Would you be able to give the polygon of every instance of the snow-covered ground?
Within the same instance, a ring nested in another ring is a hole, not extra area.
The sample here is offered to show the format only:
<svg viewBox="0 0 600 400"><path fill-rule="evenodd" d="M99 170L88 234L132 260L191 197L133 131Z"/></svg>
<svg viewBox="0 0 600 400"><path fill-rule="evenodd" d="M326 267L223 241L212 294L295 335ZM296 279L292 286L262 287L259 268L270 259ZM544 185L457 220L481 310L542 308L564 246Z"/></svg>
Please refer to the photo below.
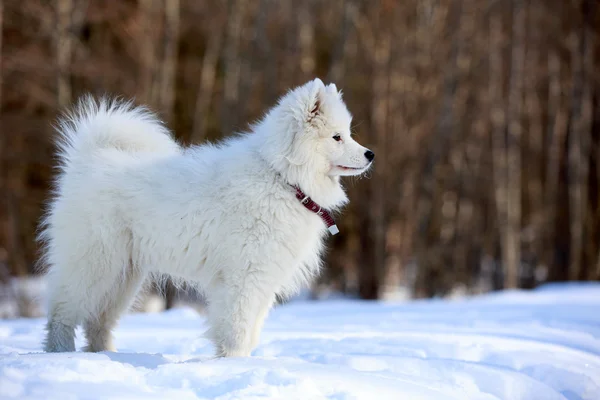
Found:
<svg viewBox="0 0 600 400"><path fill-rule="evenodd" d="M485 399L600 399L600 284L548 286L532 292L508 292L454 301L423 301L403 303L371 303L347 300L295 301L275 309L269 317L260 344L250 359L212 359L212 346L199 336L206 327L204 317L187 307L155 314L130 314L123 319L115 334L118 353L81 353L46 354L41 352L43 319L0 320L0 399L210 399Z"/></svg>

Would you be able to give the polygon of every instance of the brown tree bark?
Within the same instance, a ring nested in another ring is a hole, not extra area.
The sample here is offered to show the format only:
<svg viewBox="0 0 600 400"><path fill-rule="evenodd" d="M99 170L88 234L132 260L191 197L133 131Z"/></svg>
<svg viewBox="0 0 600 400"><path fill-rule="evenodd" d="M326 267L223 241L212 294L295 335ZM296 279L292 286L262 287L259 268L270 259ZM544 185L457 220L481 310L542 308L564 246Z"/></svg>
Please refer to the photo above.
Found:
<svg viewBox="0 0 600 400"><path fill-rule="evenodd" d="M315 61L315 45L314 41L315 31L314 33L315 26L313 16L313 3L311 0L302 2L297 11L298 25L298 40L300 55L300 71L303 81L313 77L316 62Z"/></svg>
<svg viewBox="0 0 600 400"><path fill-rule="evenodd" d="M569 280L578 280L582 278L582 267L584 250L585 228L585 222L587 211L587 192L591 138L592 110L592 81L589 76L593 73L593 42L587 24L582 24L580 29L576 31L570 44L573 67L573 92L571 125L569 135L569 151L568 156L569 170L569 201L571 242L570 247ZM585 14L589 5L587 0L582 0L581 7L583 18L587 18Z"/></svg>
<svg viewBox="0 0 600 400"><path fill-rule="evenodd" d="M159 14L158 10L159 6L158 0L140 0L139 2L142 24L142 28L140 31L140 65L141 69L139 82L142 102L152 107L159 107L159 98L158 59L156 46L157 32L160 25L158 19Z"/></svg>
<svg viewBox="0 0 600 400"><path fill-rule="evenodd" d="M506 113L503 92L503 80L504 70L502 62L502 52L504 44L504 36L501 15L497 9L490 10L489 37L489 86L490 116L492 127L491 135L493 167L494 193L498 234L501 250L500 265L507 265L508 261L506 253L502 250L507 247L506 240L508 229L507 194L508 190L507 173L507 150L505 130L506 126Z"/></svg>
<svg viewBox="0 0 600 400"><path fill-rule="evenodd" d="M70 103L72 95L72 89L70 79L70 70L72 47L72 35L71 31L73 4L73 0L57 0L57 22L56 43L57 65L57 99L59 107L65 107Z"/></svg>
<svg viewBox="0 0 600 400"><path fill-rule="evenodd" d="M8 217L7 213L8 205L7 191L5 187L5 182L4 173L5 169L4 162L4 149L5 145L4 134L2 127L0 123L0 283L6 283L8 280L8 254L7 250L2 248L2 243L7 243L8 233L9 235L8 222ZM2 50L3 38L4 6L4 0L0 0L0 121L2 121L2 103L3 75L4 71L3 64L3 54Z"/></svg>
<svg viewBox="0 0 600 400"><path fill-rule="evenodd" d="M385 261L385 234L386 230L385 177L381 168L375 168L373 179L369 181L369 196L364 198L370 205L364 208L369 210L365 215L367 219L363 225L366 229L361 233L361 241L363 245L363 257L359 266L359 293L362 299L377 299L380 295L381 281L385 273L384 269ZM386 159L386 135L388 127L389 75L389 66L392 46L391 29L391 21L380 11L374 15L375 24L383 23L385 27L376 38L369 34L363 35L363 39L373 40L370 54L373 64L372 89L373 96L370 106L372 121L371 127L374 149L377 155L378 163L385 165ZM366 28L363 20L355 20L356 27L360 31ZM365 48L369 48L369 42L364 42Z"/></svg>
<svg viewBox="0 0 600 400"><path fill-rule="evenodd" d="M513 15L511 68L509 96L507 152L507 227L504 250L505 270L505 288L519 288L519 275L521 260L521 203L522 199L521 190L521 172L522 164L521 155L522 131L522 101L524 76L526 13L525 0L513 0Z"/></svg>
<svg viewBox="0 0 600 400"><path fill-rule="evenodd" d="M241 62L240 43L243 26L243 20L247 5L247 0L233 0L228 15L226 33L226 37L224 45L224 74L223 103L221 123L222 132L229 134L237 127L237 115L236 108L239 101L240 77Z"/></svg>
<svg viewBox="0 0 600 400"><path fill-rule="evenodd" d="M277 79L278 67L276 62L272 62L273 52L273 44L268 35L268 15L273 7L273 3L277 0L260 0L258 12L256 20L256 37L255 46L256 52L251 60L253 71L260 70L262 71L263 88L264 92L261 100L266 104L271 104L279 94L279 90L278 85L273 84Z"/></svg>
<svg viewBox="0 0 600 400"><path fill-rule="evenodd" d="M4 8L4 0L0 0L0 114L1 116L2 102L2 97L3 75L3 59L2 54L3 46L2 48L3 40L3 30ZM0 164L2 161L2 143L0 142ZM0 131L0 140L2 140L1 136L2 132ZM1 163L0 166L1 168Z"/></svg>
<svg viewBox="0 0 600 400"><path fill-rule="evenodd" d="M543 251L543 245L544 201L543 192L544 140L542 103L538 89L542 80L547 74L546 65L541 63L541 52L546 51L547 41L541 38L544 30L540 0L530 0L527 5L527 13L529 17L527 23L526 57L525 101L525 105L528 127L525 133L527 138L528 146L524 146L526 151L529 155L527 156L524 179L527 183L526 187L527 207L523 214L528 216L525 227L530 231L527 240L530 245L526 255L530 263L538 263Z"/></svg>
<svg viewBox="0 0 600 400"><path fill-rule="evenodd" d="M207 38L207 43L205 52L203 56L199 85L196 98L195 110L193 117L193 126L191 138L191 142L198 143L206 137L207 122L216 79L216 69L219 58L225 28L222 23L215 23L212 30L212 34Z"/></svg>
<svg viewBox="0 0 600 400"><path fill-rule="evenodd" d="M332 55L331 65L328 74L328 80L332 82L342 82L345 75L345 62L348 46L348 39L351 22L351 15L355 12L354 8L355 6L352 0L341 0L341 7L342 19L340 31L335 43L331 51Z"/></svg>
<svg viewBox="0 0 600 400"><path fill-rule="evenodd" d="M180 0L165 0L165 12L164 51L162 66L162 74L160 82L160 105L159 107L167 121L171 121L173 116L175 97L175 80L177 68L178 48L180 25Z"/></svg>
<svg viewBox="0 0 600 400"><path fill-rule="evenodd" d="M568 100L563 93L567 93L569 88L568 84L563 77L564 73L557 49L553 44L549 49L548 60L549 86L547 107L549 119L547 131L548 141L546 176L546 181L544 190L545 206L545 217L546 225L544 243L545 250L543 256L544 262L550 268L551 278L559 278L558 270L561 266L557 265L556 254L556 221L558 217L559 195L560 176L562 153L565 143L568 125L568 113L567 104Z"/></svg>

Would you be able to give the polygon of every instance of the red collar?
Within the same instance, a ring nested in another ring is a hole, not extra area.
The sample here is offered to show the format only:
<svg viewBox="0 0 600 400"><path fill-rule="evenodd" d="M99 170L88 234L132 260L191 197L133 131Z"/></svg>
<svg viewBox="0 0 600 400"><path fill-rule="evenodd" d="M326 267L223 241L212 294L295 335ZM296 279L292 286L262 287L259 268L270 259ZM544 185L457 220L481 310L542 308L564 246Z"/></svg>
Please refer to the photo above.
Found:
<svg viewBox="0 0 600 400"><path fill-rule="evenodd" d="M305 208L320 216L325 223L329 231L333 236L340 232L331 214L327 210L323 209L300 189L299 186L293 186L296 191L296 198L303 204Z"/></svg>

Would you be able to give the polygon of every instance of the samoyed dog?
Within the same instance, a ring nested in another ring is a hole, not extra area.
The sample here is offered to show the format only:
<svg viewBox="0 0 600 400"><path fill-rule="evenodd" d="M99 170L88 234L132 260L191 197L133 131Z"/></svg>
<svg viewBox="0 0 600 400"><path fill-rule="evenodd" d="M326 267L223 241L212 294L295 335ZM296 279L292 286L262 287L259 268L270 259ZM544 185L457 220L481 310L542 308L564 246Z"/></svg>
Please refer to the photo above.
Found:
<svg viewBox="0 0 600 400"><path fill-rule="evenodd" d="M308 283L319 272L324 240L329 233L338 233L331 214L348 201L339 177L363 174L371 165L375 154L352 139L350 130L351 116L335 85L316 79L287 93L248 133L240 134L217 145L209 144L184 148L177 143L157 117L145 109L127 103L86 98L59 124L59 174L55 183L54 194L42 223L40 237L45 247L44 263L48 266L49 304L45 350L49 352L75 351L74 330L81 323L87 340L86 351L114 351L111 332L121 314L125 312L148 276L165 274L196 285L207 300L208 338L214 343L218 356L249 356L256 345L265 319L277 295L289 295Z"/></svg>

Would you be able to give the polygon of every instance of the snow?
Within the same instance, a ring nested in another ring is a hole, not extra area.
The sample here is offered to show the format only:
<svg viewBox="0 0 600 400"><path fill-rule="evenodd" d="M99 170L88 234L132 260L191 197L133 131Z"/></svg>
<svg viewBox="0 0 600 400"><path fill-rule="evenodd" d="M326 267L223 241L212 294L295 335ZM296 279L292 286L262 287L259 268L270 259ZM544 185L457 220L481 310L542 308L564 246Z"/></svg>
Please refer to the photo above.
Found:
<svg viewBox="0 0 600 400"><path fill-rule="evenodd" d="M405 302L366 302L338 299L317 301L299 300L277 307L268 318L260 344L250 358L214 359L212 346L200 336L206 328L205 318L190 308L180 308L160 313L128 314L114 332L119 352L46 354L41 351L44 319L0 320L0 399L317 399L545 399L600 399L600 284L577 285L548 285L533 291L511 291L455 300L428 300ZM78 348L84 344L78 332Z"/></svg>

